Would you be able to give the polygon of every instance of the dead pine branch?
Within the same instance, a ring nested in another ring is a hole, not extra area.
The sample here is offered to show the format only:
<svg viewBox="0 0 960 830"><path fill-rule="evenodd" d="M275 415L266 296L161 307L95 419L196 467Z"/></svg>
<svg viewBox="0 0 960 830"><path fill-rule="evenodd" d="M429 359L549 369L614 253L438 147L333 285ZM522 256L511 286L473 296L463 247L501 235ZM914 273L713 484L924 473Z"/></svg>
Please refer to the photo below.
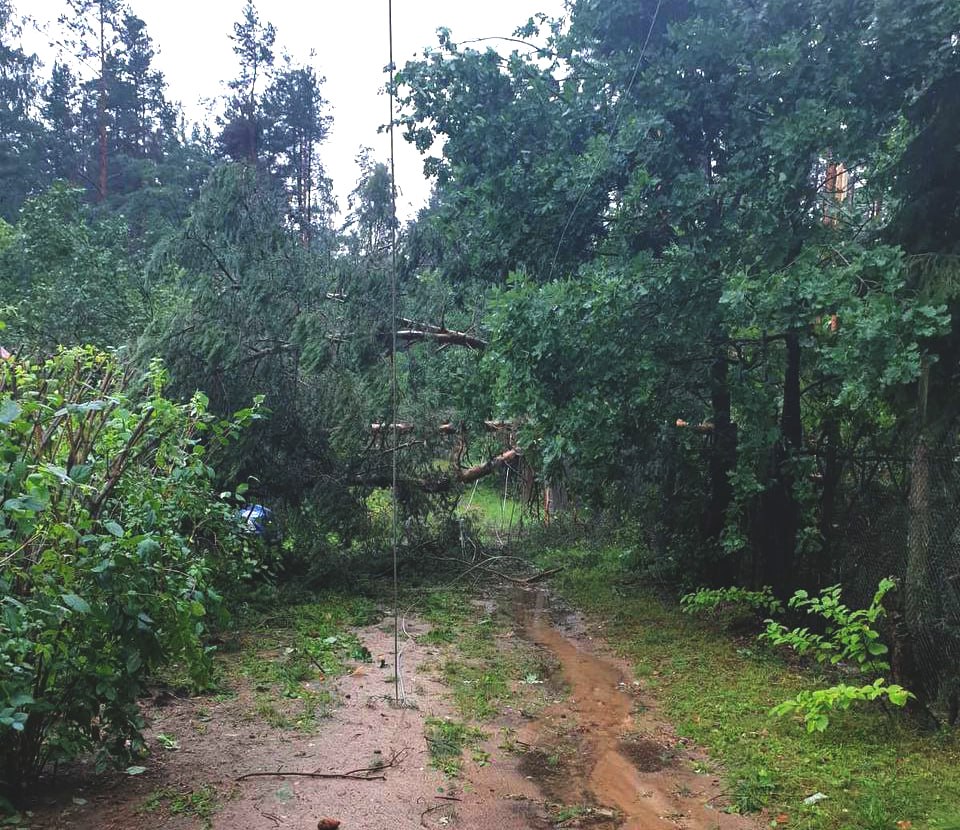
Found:
<svg viewBox="0 0 960 830"><path fill-rule="evenodd" d="M490 556L472 563L455 557L429 556L430 560L445 562L456 562L466 566L465 570L456 579L461 579L475 571L479 571L492 575L516 585L525 586L531 585L563 570L563 565L543 571L539 571L527 577L520 577L509 574L490 566L504 559L512 559L516 557Z"/></svg>
<svg viewBox="0 0 960 830"><path fill-rule="evenodd" d="M520 448L511 448L481 464L465 469L453 471L449 474L434 478L414 479L405 479L398 481L398 485L418 488L429 493L449 492L455 484L469 484L496 471L504 465L520 457L521 453ZM352 482L352 486L377 487L391 487L393 482L390 476L381 475L359 477Z"/></svg>

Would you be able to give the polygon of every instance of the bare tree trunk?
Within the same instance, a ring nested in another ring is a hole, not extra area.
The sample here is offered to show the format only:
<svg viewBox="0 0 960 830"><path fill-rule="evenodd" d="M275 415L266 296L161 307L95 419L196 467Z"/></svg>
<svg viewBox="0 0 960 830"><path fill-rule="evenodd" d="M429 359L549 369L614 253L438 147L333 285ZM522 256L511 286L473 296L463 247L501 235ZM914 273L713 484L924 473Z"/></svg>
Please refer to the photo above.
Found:
<svg viewBox="0 0 960 830"><path fill-rule="evenodd" d="M544 520L548 525L554 516L561 515L567 511L569 506L569 500L566 488L562 481L554 480L549 480L545 483L544 490Z"/></svg>
<svg viewBox="0 0 960 830"><path fill-rule="evenodd" d="M834 552L833 548L836 535L834 531L837 491L842 477L842 464L839 457L840 430L835 419L829 415L824 419L822 431L825 451L822 489L820 499L820 523L821 549L816 576L816 587L821 589L832 582Z"/></svg>
<svg viewBox="0 0 960 830"><path fill-rule="evenodd" d="M898 634L896 651L899 659L890 661L895 677L917 695L917 707L925 711L928 694L924 681L925 677L918 664L914 642L916 634L932 624L929 606L924 597L931 589L931 578L929 558L931 534L930 483L930 463L927 430L927 406L930 370L929 362L924 358L918 388L918 411L919 433L913 455L908 501L909 517L903 622L897 627Z"/></svg>

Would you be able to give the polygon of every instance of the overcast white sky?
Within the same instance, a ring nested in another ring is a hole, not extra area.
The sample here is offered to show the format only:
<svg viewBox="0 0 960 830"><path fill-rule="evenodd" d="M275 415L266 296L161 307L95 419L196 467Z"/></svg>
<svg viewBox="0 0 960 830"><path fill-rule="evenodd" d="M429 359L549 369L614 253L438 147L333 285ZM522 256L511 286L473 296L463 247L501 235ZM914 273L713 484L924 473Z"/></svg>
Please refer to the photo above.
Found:
<svg viewBox="0 0 960 830"><path fill-rule="evenodd" d="M333 181L341 212L359 174L354 160L361 146L371 146L378 161L388 159L387 136L377 134L377 127L388 121L388 99L380 92L384 83L383 67L388 63L387 0L312 0L258 0L261 20L273 22L277 30L277 54L285 50L296 60L305 62L314 51L313 65L326 77L325 94L331 105L334 122L332 135L323 149L324 164ZM236 74L236 59L227 36L241 12L245 0L128 0L134 12L143 18L158 50L157 66L165 73L173 98L184 103L189 119L203 119L202 99L211 99L224 93L223 82ZM563 0L394 0L394 52L399 67L427 46L436 45L435 29L447 25L457 42L488 36L508 36L537 11L557 16L563 13ZM423 180L420 156L397 134L397 183L401 192L398 210L407 218L426 202L430 185ZM13 0L18 13L30 15L45 25L64 12L64 0ZM26 46L50 63L57 53L42 35L24 27Z"/></svg>

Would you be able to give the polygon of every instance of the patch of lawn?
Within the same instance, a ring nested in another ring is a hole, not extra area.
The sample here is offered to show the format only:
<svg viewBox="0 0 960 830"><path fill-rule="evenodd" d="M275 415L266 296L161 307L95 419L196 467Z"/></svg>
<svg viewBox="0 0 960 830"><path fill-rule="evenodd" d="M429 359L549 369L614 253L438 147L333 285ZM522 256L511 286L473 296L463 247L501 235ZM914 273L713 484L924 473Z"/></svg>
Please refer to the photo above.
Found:
<svg viewBox="0 0 960 830"><path fill-rule="evenodd" d="M806 688L830 685L813 670L807 671L788 665L779 655L714 625L690 618L679 607L635 586L622 584L618 551L553 550L542 557L546 565L565 563L567 567L554 584L569 601L606 623L605 634L618 653L630 659L680 733L695 740L724 765L727 787L735 809L745 812L765 808L788 817L788 827L798 830L897 830L908 826L916 830L960 830L960 742L954 732L922 733L900 713L890 717L877 708L867 707L833 715L826 733L808 734L800 722L770 717L770 708ZM803 800L819 791L828 797L807 806Z"/></svg>
<svg viewBox="0 0 960 830"><path fill-rule="evenodd" d="M310 685L346 673L349 662L365 662L371 659L370 653L349 628L377 621L375 608L369 600L356 596L327 595L309 603L292 604L275 613L264 613L246 620L237 647L222 655L219 662L226 679L242 677L252 682L256 698L256 708L252 714L275 727L313 731L319 719L329 715L333 701L330 692ZM292 707L292 701L300 701L300 707Z"/></svg>
<svg viewBox="0 0 960 830"><path fill-rule="evenodd" d="M496 486L491 482L481 482L475 487L466 492L459 502L458 514L472 518L480 527L505 529L511 524L519 521L521 514L521 508L518 502L508 494L505 501L502 486Z"/></svg>

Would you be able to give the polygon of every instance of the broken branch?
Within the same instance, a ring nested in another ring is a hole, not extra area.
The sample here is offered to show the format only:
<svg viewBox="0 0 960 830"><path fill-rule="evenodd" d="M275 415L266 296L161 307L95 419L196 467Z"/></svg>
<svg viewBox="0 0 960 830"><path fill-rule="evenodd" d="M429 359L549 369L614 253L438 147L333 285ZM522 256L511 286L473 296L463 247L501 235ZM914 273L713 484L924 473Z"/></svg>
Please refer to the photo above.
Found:
<svg viewBox="0 0 960 830"><path fill-rule="evenodd" d="M408 342L414 342L432 340L438 344L463 346L475 350L484 350L488 345L487 341L464 332L450 331L429 331L418 329L403 329L396 332L396 338Z"/></svg>

